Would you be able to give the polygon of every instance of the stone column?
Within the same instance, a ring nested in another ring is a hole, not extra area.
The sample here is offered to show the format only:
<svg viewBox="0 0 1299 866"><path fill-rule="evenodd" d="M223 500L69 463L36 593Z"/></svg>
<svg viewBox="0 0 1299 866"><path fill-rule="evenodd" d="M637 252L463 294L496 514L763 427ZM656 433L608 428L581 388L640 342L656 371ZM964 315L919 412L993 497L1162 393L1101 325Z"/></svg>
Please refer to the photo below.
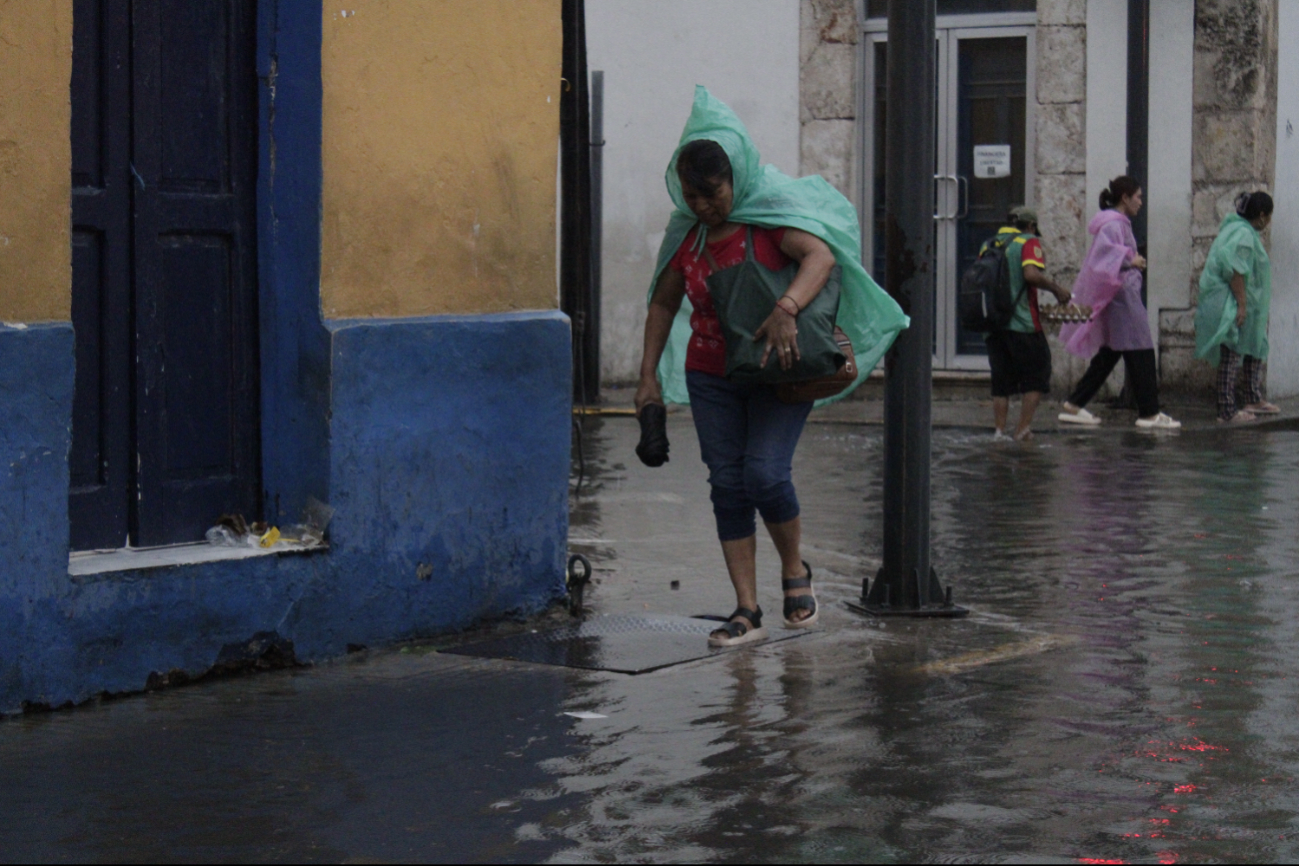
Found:
<svg viewBox="0 0 1299 866"><path fill-rule="evenodd" d="M1063 286L1072 286L1085 252L1087 206L1085 200L1086 176L1086 0L1038 0L1036 39L1036 180L1034 196L1050 275ZM1068 354L1052 336L1054 377L1053 388L1059 392L1070 387L1081 375L1086 363Z"/></svg>
<svg viewBox="0 0 1299 866"><path fill-rule="evenodd" d="M1198 298L1198 279L1222 218L1234 209L1234 199L1241 191L1272 188L1275 166L1277 70L1277 0L1197 0L1195 27L1194 97L1192 142L1192 284L1189 294L1193 308ZM1161 323L1163 383L1167 387L1206 393L1213 389L1213 368L1193 360L1194 334L1193 309L1183 314L1166 316Z"/></svg>
<svg viewBox="0 0 1299 866"><path fill-rule="evenodd" d="M854 162L856 134L857 81L856 54L861 31L855 0L800 0L800 175L820 174L860 207L855 183Z"/></svg>

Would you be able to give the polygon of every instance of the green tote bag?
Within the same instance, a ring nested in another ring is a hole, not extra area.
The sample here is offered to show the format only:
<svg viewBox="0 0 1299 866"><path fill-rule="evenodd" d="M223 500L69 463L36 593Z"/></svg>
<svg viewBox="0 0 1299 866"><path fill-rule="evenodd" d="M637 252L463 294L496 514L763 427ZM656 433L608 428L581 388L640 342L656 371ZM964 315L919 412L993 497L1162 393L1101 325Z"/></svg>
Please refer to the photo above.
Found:
<svg viewBox="0 0 1299 866"><path fill-rule="evenodd" d="M761 361L766 341L754 339L755 333L772 312L778 299L785 294L798 272L799 264L795 261L776 272L755 260L752 227L746 227L746 260L735 266L715 271L706 281L711 298L718 314L726 348L726 377L731 381L744 384L777 384L801 381L834 375L847 360L833 334L839 305L842 270L838 264L833 268L824 287L798 317L798 346L801 357L787 370L782 370L774 351L763 368Z"/></svg>

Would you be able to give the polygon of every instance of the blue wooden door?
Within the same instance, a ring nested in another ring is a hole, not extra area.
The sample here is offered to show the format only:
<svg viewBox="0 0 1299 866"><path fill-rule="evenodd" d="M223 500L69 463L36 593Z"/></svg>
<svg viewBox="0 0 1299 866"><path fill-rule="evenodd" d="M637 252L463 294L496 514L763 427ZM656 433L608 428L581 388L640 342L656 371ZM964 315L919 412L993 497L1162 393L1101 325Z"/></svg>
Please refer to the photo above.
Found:
<svg viewBox="0 0 1299 866"><path fill-rule="evenodd" d="M77 391L73 430L72 540L74 548L119 546L127 535L138 547L198 539L222 512L240 512L250 519L260 515L255 192L257 156L254 0L77 0L74 12L74 317L78 348Z"/></svg>

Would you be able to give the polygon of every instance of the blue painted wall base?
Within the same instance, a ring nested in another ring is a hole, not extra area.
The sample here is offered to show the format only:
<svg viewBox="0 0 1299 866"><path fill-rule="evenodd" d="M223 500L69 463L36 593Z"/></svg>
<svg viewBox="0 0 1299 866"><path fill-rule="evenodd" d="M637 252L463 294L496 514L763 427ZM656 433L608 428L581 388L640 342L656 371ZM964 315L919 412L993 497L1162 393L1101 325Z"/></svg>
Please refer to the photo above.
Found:
<svg viewBox="0 0 1299 866"><path fill-rule="evenodd" d="M73 381L73 335L70 325L0 330L0 399L8 410L0 428L0 639L0 712L14 711L26 703L61 705L104 693L140 690L162 673L201 674L251 641L291 643L300 662L341 655L349 643L372 646L460 629L480 620L538 611L563 595L571 418L569 321L558 311L487 316L326 322L330 352L328 470L330 503L335 509L328 551L72 578L68 575L67 464Z"/></svg>

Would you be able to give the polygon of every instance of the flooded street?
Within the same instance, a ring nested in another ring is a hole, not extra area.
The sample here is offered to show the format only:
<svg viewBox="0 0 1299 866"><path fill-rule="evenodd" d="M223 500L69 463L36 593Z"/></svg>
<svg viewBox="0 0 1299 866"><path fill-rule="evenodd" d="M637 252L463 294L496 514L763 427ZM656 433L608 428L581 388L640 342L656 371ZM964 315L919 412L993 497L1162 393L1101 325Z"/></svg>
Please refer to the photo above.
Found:
<svg viewBox="0 0 1299 866"><path fill-rule="evenodd" d="M796 464L810 559L819 574L827 615L822 633L668 676L692 680L679 699L699 701L691 733L648 734L649 720L628 722L598 741L615 755L691 753L685 767L667 760L607 797L621 815L663 814L659 829L628 830L614 843L583 836L583 847L594 857L642 854L689 833L697 857L818 860L1105 859L1185 861L1293 859L1296 853L1296 620L1299 613L1299 433L1240 430L1157 437L1119 430L1042 435L1028 446L992 442L984 432L939 430L934 437L934 563L973 615L960 621L862 620L842 608L878 566L881 547L880 428L812 423ZM729 607L701 478L688 425L673 429L675 485L683 501L659 504L646 488L658 475L624 458L623 429L611 434L613 470L593 483L592 503L572 528L625 540L591 551L617 570L605 579L622 604L670 605L669 579L708 596L709 610ZM637 704L616 682L593 688L592 704ZM779 611L775 558L767 548L765 608ZM627 769L609 754L610 776L627 778ZM679 765L681 774L667 783L655 776Z"/></svg>
<svg viewBox="0 0 1299 866"><path fill-rule="evenodd" d="M962 620L870 620L845 610L880 564L880 427L815 422L807 428L795 467L810 560L823 606L822 625L805 635L634 676L440 654L439 643L360 655L323 667L211 682L58 713L12 718L0 724L0 851L4 860L617 861L971 861L1154 862L1287 861L1299 857L1299 688L1299 431L1242 429L1153 436L1117 429L1041 435L1030 444L995 443L982 431L948 429L934 432L934 564L971 616ZM585 481L573 500L571 547L592 559L596 581L586 595L592 614L726 614L734 605L715 538L705 475L688 415L669 417L673 459L660 470L646 469L632 455L637 425L627 417L586 420ZM759 545L760 601L779 629L778 563L764 534Z"/></svg>

